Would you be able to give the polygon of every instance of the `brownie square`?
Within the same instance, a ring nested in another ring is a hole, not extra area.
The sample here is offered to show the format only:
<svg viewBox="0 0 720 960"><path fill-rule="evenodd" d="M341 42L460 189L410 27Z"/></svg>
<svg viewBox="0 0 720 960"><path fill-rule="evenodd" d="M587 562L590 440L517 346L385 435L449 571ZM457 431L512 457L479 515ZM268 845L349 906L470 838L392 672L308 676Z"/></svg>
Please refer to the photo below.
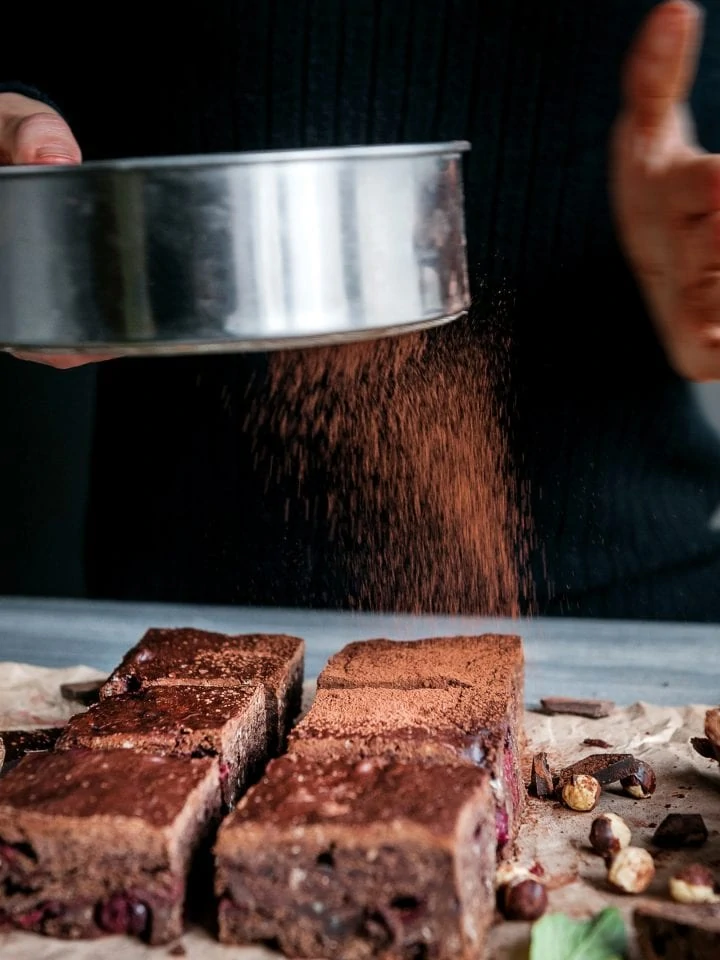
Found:
<svg viewBox="0 0 720 960"><path fill-rule="evenodd" d="M5 773L24 756L29 753L47 751L53 749L63 730L62 726L50 728L37 728L25 730L18 730L0 731L0 775Z"/></svg>
<svg viewBox="0 0 720 960"><path fill-rule="evenodd" d="M154 944L167 942L182 934L186 879L195 849L217 819L221 797L217 759L162 757L118 751L65 751L28 755L0 781L0 923L62 938L94 937L106 933L130 933Z"/></svg>
<svg viewBox="0 0 720 960"><path fill-rule="evenodd" d="M126 655L100 691L101 700L119 693L132 693L151 686L172 686L237 687L263 685L268 693L268 707L271 713L269 726L277 729L275 750L282 746L301 705L304 662L304 643L301 639L284 635L228 635L189 628L175 629L152 628Z"/></svg>
<svg viewBox="0 0 720 960"><path fill-rule="evenodd" d="M523 788L519 762L515 762L508 739L508 719L488 710L487 702L474 690L462 687L444 689L426 688L413 690L381 688L353 689L320 689L307 714L290 735L290 750L309 757L355 761L368 757L389 757L409 761L425 760L441 763L469 762L486 768L492 772L492 786L497 804L497 823L498 845L502 848L515 834L518 824Z"/></svg>
<svg viewBox="0 0 720 960"><path fill-rule="evenodd" d="M434 960L481 956L494 908L495 837L493 801L488 773L469 764L449 766L368 759L353 765L335 761L322 762L295 754L272 761L260 783L252 788L221 827L216 846L216 892L219 899L219 930L222 943L271 943L288 956L350 960L423 957Z"/></svg>
<svg viewBox="0 0 720 960"><path fill-rule="evenodd" d="M239 794L260 771L267 759L268 743L266 696L263 687L227 688L160 686L145 689L136 694L121 694L106 699L70 720L57 744L57 749L130 749L145 753L193 757L216 756L219 760L224 804L231 808Z"/></svg>

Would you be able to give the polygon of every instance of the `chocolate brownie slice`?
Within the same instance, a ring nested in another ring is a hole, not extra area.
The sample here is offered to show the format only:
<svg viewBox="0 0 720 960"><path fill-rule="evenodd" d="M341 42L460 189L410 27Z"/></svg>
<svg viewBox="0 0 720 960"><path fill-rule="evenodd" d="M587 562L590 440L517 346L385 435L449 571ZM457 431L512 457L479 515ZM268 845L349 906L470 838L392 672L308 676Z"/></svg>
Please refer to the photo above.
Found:
<svg viewBox="0 0 720 960"><path fill-rule="evenodd" d="M186 879L194 851L218 817L220 798L218 760L163 757L117 751L66 751L28 755L0 781L0 923L63 938L95 937L104 933L128 933L158 944L181 935Z"/></svg>
<svg viewBox="0 0 720 960"><path fill-rule="evenodd" d="M277 731L275 749L282 746L301 705L304 661L304 643L301 639L284 635L228 635L189 628L175 629L154 629L149 630L135 647L131 649L100 691L101 699L121 693L132 693L151 686L168 686L241 687L262 684L268 692L268 706L271 712L270 728L274 721Z"/></svg>
<svg viewBox="0 0 720 960"><path fill-rule="evenodd" d="M487 772L466 763L440 768L436 765L368 759L355 764L334 761L320 762L295 754L272 761L260 783L252 788L220 829L216 849L220 941L227 943L271 943L289 956L364 960L371 957L438 960L482 956L486 934L493 918L495 855L494 806Z"/></svg>
<svg viewBox="0 0 720 960"><path fill-rule="evenodd" d="M388 699L388 711L411 707L413 697L401 695L401 691L419 692L429 690L457 691L466 695L455 700L444 698L445 718L451 718L453 702L458 712L453 722L472 738L466 746L492 771L492 785L497 799L498 843L502 849L513 837L520 819L525 796L521 768L521 752L523 744L524 662L522 642L516 635L488 635L474 637L462 636L409 641L374 640L352 643L332 657L318 679L319 691L344 690L351 694L359 690L393 691L397 698L397 707ZM381 721L382 706L372 711L367 696L361 701L371 712L373 722ZM417 698L420 704L426 696L426 706L436 701L424 694ZM344 699L349 708L353 700L352 695Z"/></svg>
<svg viewBox="0 0 720 960"><path fill-rule="evenodd" d="M267 759L268 743L266 696L263 687L234 688L174 687L150 687L137 694L121 694L106 699L70 720L57 745L57 749L131 749L145 753L182 756L218 756L224 803L230 808L247 785L260 771Z"/></svg>

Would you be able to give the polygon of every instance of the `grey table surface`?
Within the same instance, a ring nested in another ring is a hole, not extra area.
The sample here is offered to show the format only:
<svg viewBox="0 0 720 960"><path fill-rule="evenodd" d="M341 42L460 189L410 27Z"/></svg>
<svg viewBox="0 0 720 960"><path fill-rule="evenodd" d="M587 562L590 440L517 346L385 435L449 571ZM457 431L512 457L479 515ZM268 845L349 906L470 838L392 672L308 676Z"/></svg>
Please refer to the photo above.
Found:
<svg viewBox="0 0 720 960"><path fill-rule="evenodd" d="M463 617L376 615L297 610L230 607L211 607L19 598L0 598L0 661L14 661L60 668L80 664L110 671L149 626L192 626L234 633L281 632L302 636L307 642L306 676L314 678L332 653L349 641L384 636L395 640L489 632L519 633L525 641L527 702L534 705L545 694L611 698L621 705L642 701L671 706L720 703L720 625L556 619L509 620Z"/></svg>

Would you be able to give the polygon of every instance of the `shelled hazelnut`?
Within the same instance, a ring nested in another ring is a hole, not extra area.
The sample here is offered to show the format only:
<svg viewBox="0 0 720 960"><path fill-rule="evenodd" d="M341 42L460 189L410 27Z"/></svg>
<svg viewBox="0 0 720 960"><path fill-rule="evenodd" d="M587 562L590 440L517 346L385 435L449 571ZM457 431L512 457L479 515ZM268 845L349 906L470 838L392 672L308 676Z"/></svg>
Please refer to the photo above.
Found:
<svg viewBox="0 0 720 960"><path fill-rule="evenodd" d="M655 876L655 867L653 859L648 851L639 847L628 846L621 850L613 857L608 869L608 881L615 888L623 892L631 894L638 894L644 892L649 886Z"/></svg>
<svg viewBox="0 0 720 960"><path fill-rule="evenodd" d="M589 812L597 805L601 792L601 787L598 781L592 776L580 774L572 777L562 788L562 801L569 809L579 812Z"/></svg>
<svg viewBox="0 0 720 960"><path fill-rule="evenodd" d="M604 813L593 821L590 832L589 841L592 848L595 852L604 857L611 857L630 845L632 837L630 829L623 819L614 813Z"/></svg>
<svg viewBox="0 0 720 960"><path fill-rule="evenodd" d="M652 768L643 762L639 762L636 771L631 775L621 780L621 786L626 794L636 799L647 799L655 792L656 786L656 777Z"/></svg>
<svg viewBox="0 0 720 960"><path fill-rule="evenodd" d="M716 892L715 878L710 870L699 864L691 864L674 874L669 881L669 891L672 899L679 903L688 904L719 903L720 897Z"/></svg>

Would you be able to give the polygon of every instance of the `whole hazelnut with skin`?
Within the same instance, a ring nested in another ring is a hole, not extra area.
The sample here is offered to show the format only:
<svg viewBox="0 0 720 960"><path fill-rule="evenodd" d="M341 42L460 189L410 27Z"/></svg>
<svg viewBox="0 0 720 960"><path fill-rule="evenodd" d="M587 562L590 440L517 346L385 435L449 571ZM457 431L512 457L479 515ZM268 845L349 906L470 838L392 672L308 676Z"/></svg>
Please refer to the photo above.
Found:
<svg viewBox="0 0 720 960"><path fill-rule="evenodd" d="M644 763L640 763L637 771L629 777L623 778L620 782L624 792L635 799L647 799L655 792L656 786L656 777L652 768L648 765Z"/></svg>
<svg viewBox="0 0 720 960"><path fill-rule="evenodd" d="M669 891L672 899L679 903L690 904L716 903L720 902L720 896L716 893L714 876L710 870L699 864L692 864L676 873L669 879Z"/></svg>
<svg viewBox="0 0 720 960"><path fill-rule="evenodd" d="M614 813L605 813L595 819L592 824L589 837L590 845L595 852L604 857L611 857L630 845L632 837L630 829L623 819Z"/></svg>
<svg viewBox="0 0 720 960"><path fill-rule="evenodd" d="M572 777L562 788L562 801L569 809L579 812L589 812L597 805L601 792L601 787L598 781L592 776L581 774Z"/></svg>
<svg viewBox="0 0 720 960"><path fill-rule="evenodd" d="M608 872L608 881L616 889L629 894L638 894L644 892L649 886L655 876L655 867L653 859L649 852L641 848L629 846L617 852L610 864Z"/></svg>
<svg viewBox="0 0 720 960"><path fill-rule="evenodd" d="M507 885L504 889L502 908L505 917L510 920L527 921L534 921L543 915L547 907L548 900L545 886L534 877Z"/></svg>

